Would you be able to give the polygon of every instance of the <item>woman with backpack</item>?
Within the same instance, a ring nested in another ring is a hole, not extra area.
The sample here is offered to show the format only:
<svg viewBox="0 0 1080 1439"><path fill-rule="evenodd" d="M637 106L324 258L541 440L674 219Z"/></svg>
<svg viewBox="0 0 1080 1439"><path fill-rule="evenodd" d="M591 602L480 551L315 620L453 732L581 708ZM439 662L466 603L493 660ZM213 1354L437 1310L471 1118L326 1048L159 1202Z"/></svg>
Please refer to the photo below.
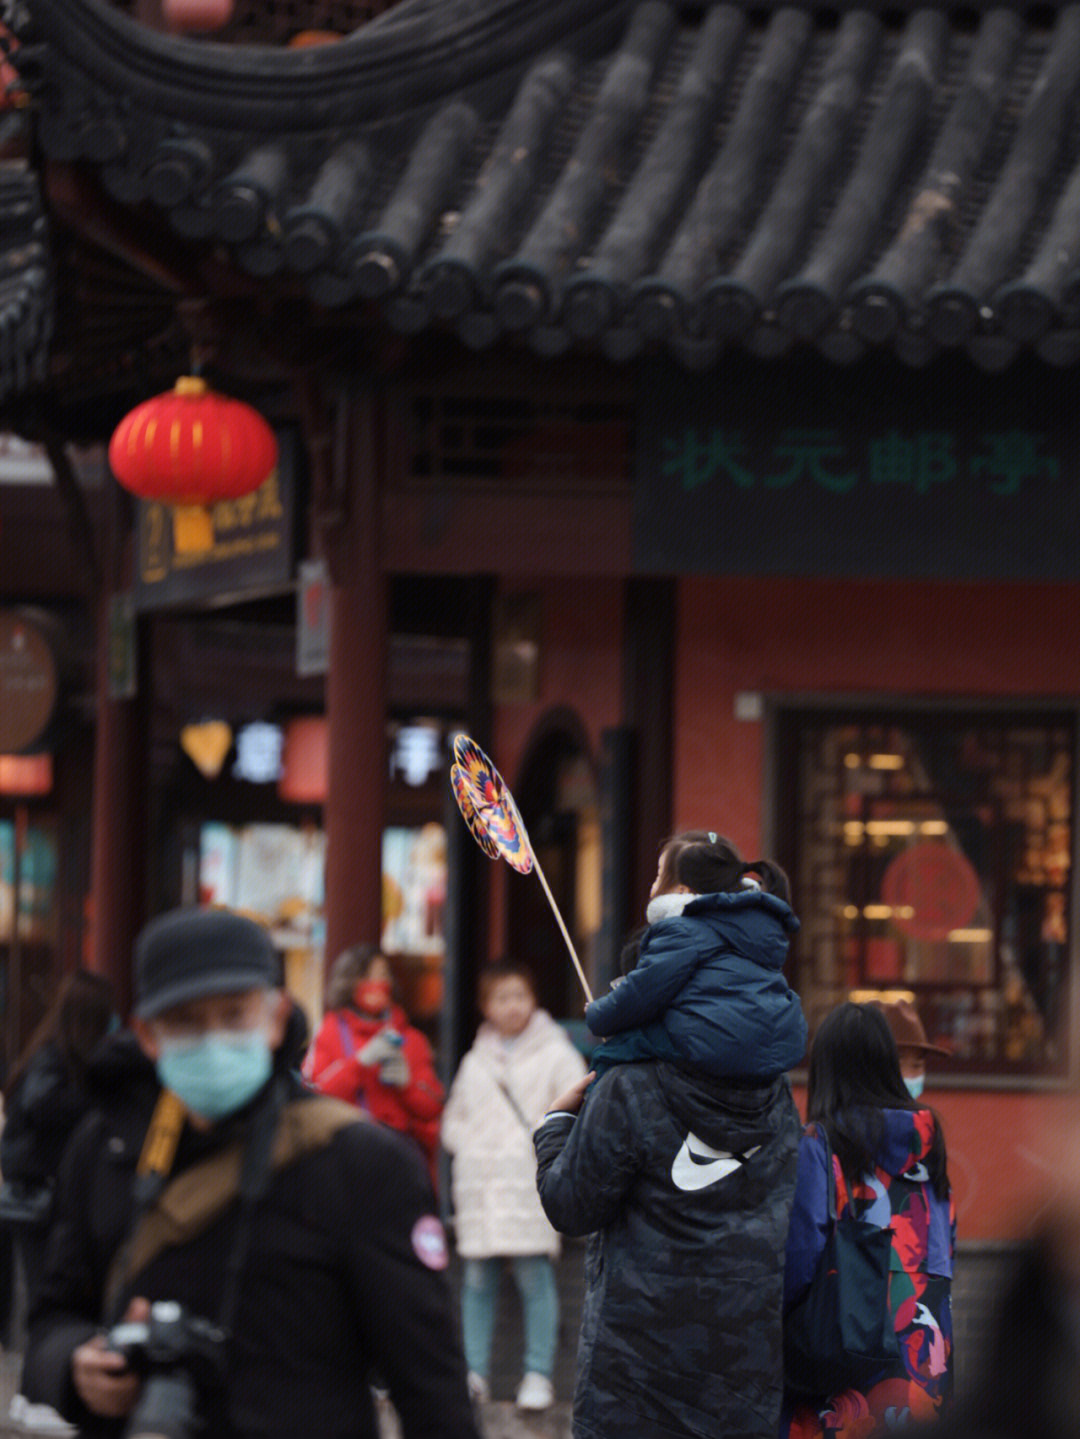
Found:
<svg viewBox="0 0 1080 1439"><path fill-rule="evenodd" d="M950 1293L955 1243L955 1223L941 1125L933 1111L911 1095L902 1077L897 1047L882 1009L873 1004L844 1003L827 1015L814 1038L809 1059L807 1108L809 1123L800 1144L795 1194L787 1245L784 1300L788 1380L780 1439L850 1439L936 1419L951 1394L953 1361ZM830 1368L842 1376L829 1384L830 1393L814 1393L812 1378L796 1374L791 1355L803 1322L802 1305L833 1249L828 1245L834 1227L854 1220L892 1234L881 1286L872 1302L881 1306L881 1331L892 1354L864 1362L851 1353L829 1356Z"/></svg>

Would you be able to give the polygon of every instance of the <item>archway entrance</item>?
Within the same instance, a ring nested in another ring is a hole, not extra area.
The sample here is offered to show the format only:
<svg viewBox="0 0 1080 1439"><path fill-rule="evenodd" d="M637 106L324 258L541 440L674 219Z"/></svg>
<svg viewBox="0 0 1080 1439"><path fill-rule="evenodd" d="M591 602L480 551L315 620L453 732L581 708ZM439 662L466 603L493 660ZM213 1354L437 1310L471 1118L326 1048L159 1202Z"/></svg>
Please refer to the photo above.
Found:
<svg viewBox="0 0 1080 1439"><path fill-rule="evenodd" d="M562 712L548 720L528 751L516 793L538 859L592 986L595 976L595 947L601 919L601 862L599 800L595 767L580 720L571 712ZM508 887L508 954L527 963L535 974L539 1003L559 1019L580 1020L584 998L559 929L538 881Z"/></svg>

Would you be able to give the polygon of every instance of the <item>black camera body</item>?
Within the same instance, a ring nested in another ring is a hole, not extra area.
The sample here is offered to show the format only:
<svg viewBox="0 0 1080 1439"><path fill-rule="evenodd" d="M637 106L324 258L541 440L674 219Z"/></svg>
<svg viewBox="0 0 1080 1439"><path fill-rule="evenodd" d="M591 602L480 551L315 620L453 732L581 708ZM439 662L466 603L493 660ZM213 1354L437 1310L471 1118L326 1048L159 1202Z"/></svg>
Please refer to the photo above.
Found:
<svg viewBox="0 0 1080 1439"><path fill-rule="evenodd" d="M226 1335L218 1325L188 1311L176 1301L155 1301L151 1306L149 1321L120 1323L106 1335L107 1348L122 1355L132 1371L144 1377L143 1387L125 1432L129 1439L195 1439L204 1429L206 1398L224 1385Z"/></svg>

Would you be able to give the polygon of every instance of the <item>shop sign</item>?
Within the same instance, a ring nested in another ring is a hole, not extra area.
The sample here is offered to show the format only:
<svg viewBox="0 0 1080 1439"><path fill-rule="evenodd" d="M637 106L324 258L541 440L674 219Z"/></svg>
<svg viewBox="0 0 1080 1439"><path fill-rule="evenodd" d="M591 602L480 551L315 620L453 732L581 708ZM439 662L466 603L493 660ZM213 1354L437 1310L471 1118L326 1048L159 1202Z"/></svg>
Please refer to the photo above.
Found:
<svg viewBox="0 0 1080 1439"><path fill-rule="evenodd" d="M208 507L213 539L208 548L188 549L176 543L173 507L155 502L138 501L136 529L136 578L132 593L135 610L142 611L192 603L220 603L239 597L275 592L292 582L293 527L297 450L296 434L291 431L278 432L279 451L277 468L255 492L236 499L220 501Z"/></svg>
<svg viewBox="0 0 1080 1439"><path fill-rule="evenodd" d="M59 673L57 659L47 634L28 616L17 611L0 611L0 753L15 754L27 749L41 739L53 715L59 693Z"/></svg>
<svg viewBox="0 0 1080 1439"><path fill-rule="evenodd" d="M296 634L297 638L296 669L298 676L326 674L329 667L330 626L330 585L326 562L321 559L303 561L299 566L297 590L297 613Z"/></svg>
<svg viewBox="0 0 1080 1439"><path fill-rule="evenodd" d="M731 379L707 382L659 373L642 389L636 458L634 560L636 571L650 573L720 573L905 577L1074 579L1080 576L1080 459L1063 417L1070 412L1018 386L999 396L988 377L975 375L988 389L968 402L952 388L897 375L887 388L852 375L845 388L807 390L786 380L781 398Z"/></svg>
<svg viewBox="0 0 1080 1439"><path fill-rule="evenodd" d="M136 623L131 592L121 592L110 597L108 613L108 696L110 700L130 700L137 694L137 668Z"/></svg>

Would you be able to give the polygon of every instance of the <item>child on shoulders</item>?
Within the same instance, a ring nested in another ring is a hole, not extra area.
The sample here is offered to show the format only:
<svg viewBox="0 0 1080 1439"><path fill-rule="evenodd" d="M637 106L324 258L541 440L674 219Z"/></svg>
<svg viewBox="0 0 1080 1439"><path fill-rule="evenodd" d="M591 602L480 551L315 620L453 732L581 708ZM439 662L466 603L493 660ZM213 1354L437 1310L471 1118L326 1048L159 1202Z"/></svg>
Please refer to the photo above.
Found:
<svg viewBox="0 0 1080 1439"><path fill-rule="evenodd" d="M607 994L589 1003L584 1014L590 1032L608 1040L593 1053L591 1065L598 1073L611 1064L660 1059L689 1066L716 1078L771 1079L798 1064L806 1052L807 1027L800 1002L783 975L790 937L800 925L790 906L790 888L784 870L767 859L745 863L732 843L714 832L692 831L673 836L662 848L636 964Z"/></svg>

